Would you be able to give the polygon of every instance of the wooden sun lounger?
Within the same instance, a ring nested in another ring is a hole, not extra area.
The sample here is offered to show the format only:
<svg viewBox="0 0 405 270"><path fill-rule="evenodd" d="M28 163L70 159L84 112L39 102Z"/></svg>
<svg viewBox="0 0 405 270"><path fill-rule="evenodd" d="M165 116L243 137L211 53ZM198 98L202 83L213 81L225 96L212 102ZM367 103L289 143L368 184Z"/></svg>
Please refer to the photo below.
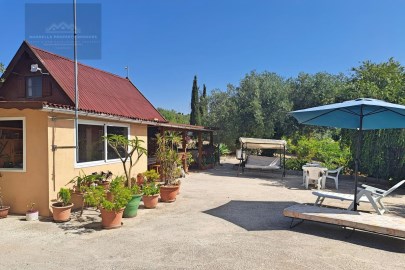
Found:
<svg viewBox="0 0 405 270"><path fill-rule="evenodd" d="M405 238L405 218L386 216L352 211L332 208L319 207L310 205L298 204L284 209L283 213L285 217L290 217L293 219L291 225L293 224L294 219L298 219L324 223L357 229L390 236L402 238Z"/></svg>

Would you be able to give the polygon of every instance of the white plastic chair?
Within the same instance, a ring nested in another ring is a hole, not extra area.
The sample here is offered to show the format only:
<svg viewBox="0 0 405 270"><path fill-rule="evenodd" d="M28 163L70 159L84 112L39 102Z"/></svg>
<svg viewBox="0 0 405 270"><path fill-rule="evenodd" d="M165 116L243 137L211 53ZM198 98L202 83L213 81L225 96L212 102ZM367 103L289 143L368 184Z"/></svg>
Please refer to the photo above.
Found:
<svg viewBox="0 0 405 270"><path fill-rule="evenodd" d="M325 168L317 167L304 167L305 181L305 186L307 190L310 182L315 183L316 187L317 185L318 190L322 187L322 183L326 180L324 180L326 175L326 170Z"/></svg>
<svg viewBox="0 0 405 270"><path fill-rule="evenodd" d="M339 167L338 169L332 170L328 170L326 173L325 181L327 178L332 179L333 179L335 183L336 191L338 188L338 178L340 173L343 168L344 167ZM322 188L325 188L325 182L322 183Z"/></svg>

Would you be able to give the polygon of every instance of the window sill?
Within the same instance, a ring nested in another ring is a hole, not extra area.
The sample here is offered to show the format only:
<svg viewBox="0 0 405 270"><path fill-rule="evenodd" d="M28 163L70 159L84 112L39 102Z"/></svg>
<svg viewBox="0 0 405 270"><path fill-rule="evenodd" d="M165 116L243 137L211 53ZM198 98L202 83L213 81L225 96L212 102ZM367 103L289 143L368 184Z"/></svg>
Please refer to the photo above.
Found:
<svg viewBox="0 0 405 270"><path fill-rule="evenodd" d="M0 172L9 172L20 173L24 173L26 172L25 168L0 168Z"/></svg>
<svg viewBox="0 0 405 270"><path fill-rule="evenodd" d="M113 159L115 160L101 161L86 162L80 163L75 163L74 169L75 168L84 168L89 167L100 166L114 164L120 163L122 162L118 159Z"/></svg>

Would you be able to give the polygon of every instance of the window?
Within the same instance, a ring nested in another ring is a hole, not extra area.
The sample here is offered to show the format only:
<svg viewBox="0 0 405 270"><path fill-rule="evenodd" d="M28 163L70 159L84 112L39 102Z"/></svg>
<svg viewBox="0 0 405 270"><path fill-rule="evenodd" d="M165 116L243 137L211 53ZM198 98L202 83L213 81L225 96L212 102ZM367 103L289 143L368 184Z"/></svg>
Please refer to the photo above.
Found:
<svg viewBox="0 0 405 270"><path fill-rule="evenodd" d="M88 162L95 161L104 160L104 143L102 137L104 134L104 126L92 125L88 125L80 124L78 129L79 147L79 162Z"/></svg>
<svg viewBox="0 0 405 270"><path fill-rule="evenodd" d="M83 163L96 162L97 164L118 159L118 156L111 147L109 147L103 138L103 136L113 134L122 135L128 137L129 131L129 127L125 126L110 125L105 123L93 122L84 122L79 125L78 131L79 147L78 163Z"/></svg>
<svg viewBox="0 0 405 270"><path fill-rule="evenodd" d="M19 171L23 171L25 168L25 127L23 118L0 118L0 170Z"/></svg>
<svg viewBox="0 0 405 270"><path fill-rule="evenodd" d="M110 135L114 135L112 134L118 135L122 135L126 137L128 137L128 129L129 128L125 127L107 126L107 134ZM113 149L109 146L107 146L107 158L110 159L115 159L119 158L118 156ZM119 152L122 157L125 155L124 149L119 149Z"/></svg>
<svg viewBox="0 0 405 270"><path fill-rule="evenodd" d="M37 76L35 77L27 77L26 80L26 97L31 98L41 97L42 95L42 77Z"/></svg>

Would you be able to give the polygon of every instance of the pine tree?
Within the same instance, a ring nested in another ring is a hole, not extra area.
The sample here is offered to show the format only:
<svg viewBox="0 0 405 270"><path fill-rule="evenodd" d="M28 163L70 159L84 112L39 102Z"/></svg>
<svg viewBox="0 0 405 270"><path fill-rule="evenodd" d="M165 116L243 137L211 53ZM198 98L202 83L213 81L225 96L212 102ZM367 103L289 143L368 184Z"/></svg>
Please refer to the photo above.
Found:
<svg viewBox="0 0 405 270"><path fill-rule="evenodd" d="M190 123L192 125L200 125L201 123L201 118L199 106L199 89L197 83L197 76L194 76L193 84L192 89L191 104Z"/></svg>

